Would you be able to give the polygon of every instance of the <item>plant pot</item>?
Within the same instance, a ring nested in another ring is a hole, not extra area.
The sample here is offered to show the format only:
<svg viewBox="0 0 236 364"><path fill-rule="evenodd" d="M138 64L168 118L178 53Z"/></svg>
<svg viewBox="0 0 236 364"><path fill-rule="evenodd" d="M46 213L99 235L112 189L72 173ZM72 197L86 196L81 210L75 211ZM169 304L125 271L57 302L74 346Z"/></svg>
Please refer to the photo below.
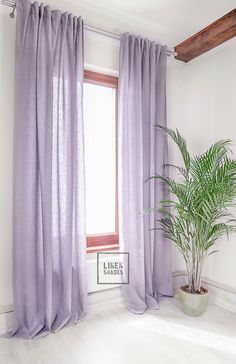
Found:
<svg viewBox="0 0 236 364"><path fill-rule="evenodd" d="M203 288L202 289L202 293L199 294L186 292L186 286L183 286L179 288L179 290L178 295L181 308L184 313L191 316L198 316L202 315L205 311L208 305L208 303L209 293L207 289Z"/></svg>

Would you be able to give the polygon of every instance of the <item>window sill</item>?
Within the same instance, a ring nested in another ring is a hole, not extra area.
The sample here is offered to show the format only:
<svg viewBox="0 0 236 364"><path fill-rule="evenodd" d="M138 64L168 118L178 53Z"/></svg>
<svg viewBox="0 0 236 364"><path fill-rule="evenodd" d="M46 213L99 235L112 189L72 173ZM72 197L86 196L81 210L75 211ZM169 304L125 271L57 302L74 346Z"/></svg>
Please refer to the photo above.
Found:
<svg viewBox="0 0 236 364"><path fill-rule="evenodd" d="M95 252L119 250L119 236L116 232L112 234L101 234L94 236L87 236L87 253L95 253Z"/></svg>

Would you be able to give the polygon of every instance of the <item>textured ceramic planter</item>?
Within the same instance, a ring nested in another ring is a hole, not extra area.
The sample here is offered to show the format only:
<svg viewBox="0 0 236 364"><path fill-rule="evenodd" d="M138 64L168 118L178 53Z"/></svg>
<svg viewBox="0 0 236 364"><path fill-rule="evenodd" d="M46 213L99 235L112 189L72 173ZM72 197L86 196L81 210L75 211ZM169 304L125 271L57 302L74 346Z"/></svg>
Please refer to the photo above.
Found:
<svg viewBox="0 0 236 364"><path fill-rule="evenodd" d="M181 308L184 313L191 316L198 316L202 315L205 311L208 305L209 292L205 289L205 292L201 294L197 294L189 293L185 291L181 287L178 294Z"/></svg>

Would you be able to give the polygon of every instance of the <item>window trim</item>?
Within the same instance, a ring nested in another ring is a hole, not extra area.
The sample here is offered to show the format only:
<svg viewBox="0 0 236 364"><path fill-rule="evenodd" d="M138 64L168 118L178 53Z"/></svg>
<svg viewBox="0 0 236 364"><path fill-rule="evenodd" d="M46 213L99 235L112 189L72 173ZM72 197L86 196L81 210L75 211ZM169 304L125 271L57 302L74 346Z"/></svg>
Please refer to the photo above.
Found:
<svg viewBox="0 0 236 364"><path fill-rule="evenodd" d="M118 77L108 75L95 72L88 70L84 70L84 82L112 88L116 90L116 195L115 228L115 232L109 233L100 234L92 235L86 235L87 249L87 253L92 253L102 251L119 250L119 232L118 225L119 227L118 212Z"/></svg>

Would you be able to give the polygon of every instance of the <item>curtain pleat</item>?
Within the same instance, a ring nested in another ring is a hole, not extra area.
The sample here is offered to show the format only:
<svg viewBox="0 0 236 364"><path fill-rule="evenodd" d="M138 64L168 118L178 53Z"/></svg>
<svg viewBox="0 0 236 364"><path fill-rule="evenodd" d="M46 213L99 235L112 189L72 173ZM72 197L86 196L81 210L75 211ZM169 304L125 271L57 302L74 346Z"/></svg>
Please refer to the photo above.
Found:
<svg viewBox="0 0 236 364"><path fill-rule="evenodd" d="M156 226L155 222L156 216L152 215L146 216L141 215L145 208L157 207L160 200L168 197L167 192L154 180L144 182L150 177L156 174L165 175L164 164L167 160L167 142L165 134L153 126L158 123L166 126L166 47L142 38L126 34L121 35L120 56L119 89L119 111L120 115L119 130L119 176L120 180L119 197L120 241L122 250L129 253L130 261L129 271L130 283L124 286L123 290L127 307L135 313L143 313L147 308L158 309L158 295L172 295L171 254L171 245L164 237L160 230L150 231Z"/></svg>
<svg viewBox="0 0 236 364"><path fill-rule="evenodd" d="M83 84L83 22L81 18L74 17L70 14L52 10L49 6L40 5L36 2L32 5L29 0L17 0L17 7L15 90L14 160L13 223L13 282L15 325L13 335L28 338L43 335L51 331L55 332L65 325L75 323L85 315L87 303L86 276L86 246L85 223L84 148L82 106Z"/></svg>

